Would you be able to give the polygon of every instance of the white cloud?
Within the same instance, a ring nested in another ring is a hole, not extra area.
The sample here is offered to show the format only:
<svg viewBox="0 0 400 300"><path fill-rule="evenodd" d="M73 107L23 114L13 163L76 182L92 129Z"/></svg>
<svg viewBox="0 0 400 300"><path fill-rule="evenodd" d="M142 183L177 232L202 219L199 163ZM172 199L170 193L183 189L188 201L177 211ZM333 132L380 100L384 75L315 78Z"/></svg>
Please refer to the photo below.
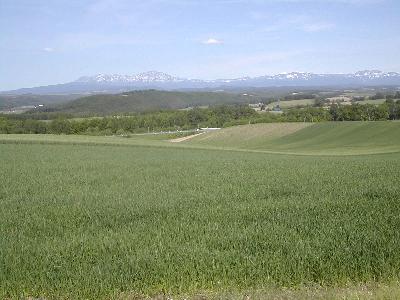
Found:
<svg viewBox="0 0 400 300"><path fill-rule="evenodd" d="M45 47L44 49L43 47L43 51L48 52L54 52L54 48L49 47Z"/></svg>
<svg viewBox="0 0 400 300"><path fill-rule="evenodd" d="M202 43L208 45L214 45L223 44L223 41L215 38L208 38L208 39L203 41Z"/></svg>

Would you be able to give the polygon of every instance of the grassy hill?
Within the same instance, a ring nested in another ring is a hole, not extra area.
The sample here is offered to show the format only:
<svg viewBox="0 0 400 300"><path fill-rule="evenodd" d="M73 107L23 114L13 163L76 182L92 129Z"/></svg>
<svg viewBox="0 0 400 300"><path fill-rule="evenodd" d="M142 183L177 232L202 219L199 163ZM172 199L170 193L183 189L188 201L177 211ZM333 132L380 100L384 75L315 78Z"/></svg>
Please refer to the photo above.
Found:
<svg viewBox="0 0 400 300"><path fill-rule="evenodd" d="M17 134L0 135L0 143L28 143L61 144L111 145L134 146L146 146L211 149L277 153L309 155L350 155L400 152L400 121L386 121L384 122L334 122L312 123L273 123L236 126L201 134L189 139L176 143L170 143L171 134L159 135L131 135L130 138L111 136L104 137L100 136L93 137L74 135L61 136L57 135L37 135L29 134L25 135Z"/></svg>
<svg viewBox="0 0 400 300"><path fill-rule="evenodd" d="M258 101L257 97L250 97L242 95L219 92L175 92L152 90L146 90L144 91L136 91L114 95L110 94L104 95L95 95L81 98L62 105L54 107L54 111L77 114L94 114L105 115L115 113L152 111L164 109L181 109L196 106L204 106L218 104L234 104L254 102Z"/></svg>
<svg viewBox="0 0 400 300"><path fill-rule="evenodd" d="M216 147L271 151L276 152L307 154L360 154L394 152L400 152L400 122L326 122L322 123L279 123L248 125L228 128L219 131L207 133L184 142L189 144Z"/></svg>

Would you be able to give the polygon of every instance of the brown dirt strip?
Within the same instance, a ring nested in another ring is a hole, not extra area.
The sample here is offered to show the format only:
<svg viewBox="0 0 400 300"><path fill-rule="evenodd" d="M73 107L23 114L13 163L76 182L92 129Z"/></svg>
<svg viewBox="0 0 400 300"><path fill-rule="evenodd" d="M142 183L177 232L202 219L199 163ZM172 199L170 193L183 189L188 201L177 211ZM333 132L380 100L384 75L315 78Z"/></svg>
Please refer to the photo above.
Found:
<svg viewBox="0 0 400 300"><path fill-rule="evenodd" d="M199 133L183 137L179 138L171 139L170 142L175 143L177 143L185 141L195 137L203 134L205 132L200 132L202 133Z"/></svg>

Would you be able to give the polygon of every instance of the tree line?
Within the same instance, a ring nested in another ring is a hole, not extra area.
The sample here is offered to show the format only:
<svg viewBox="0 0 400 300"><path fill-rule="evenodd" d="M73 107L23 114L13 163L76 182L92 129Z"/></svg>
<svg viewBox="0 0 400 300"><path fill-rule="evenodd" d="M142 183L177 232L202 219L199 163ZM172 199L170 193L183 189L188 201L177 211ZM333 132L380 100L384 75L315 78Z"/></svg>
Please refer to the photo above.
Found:
<svg viewBox="0 0 400 300"><path fill-rule="evenodd" d="M197 108L186 110L163 111L148 113L140 113L127 116L118 116L68 119L62 116L53 120L37 120L15 115L6 115L0 116L0 133L33 134L76 134L99 135L110 135L130 133L139 133L172 130L183 130L207 127L227 127L241 124L279 122L310 122L333 121L367 121L400 120L400 100L396 101L389 99L384 103L379 105L365 104L340 105L336 104L332 105L328 109L320 107L308 107L300 109L290 109L281 114L267 113L259 114L246 105L224 105L207 108Z"/></svg>

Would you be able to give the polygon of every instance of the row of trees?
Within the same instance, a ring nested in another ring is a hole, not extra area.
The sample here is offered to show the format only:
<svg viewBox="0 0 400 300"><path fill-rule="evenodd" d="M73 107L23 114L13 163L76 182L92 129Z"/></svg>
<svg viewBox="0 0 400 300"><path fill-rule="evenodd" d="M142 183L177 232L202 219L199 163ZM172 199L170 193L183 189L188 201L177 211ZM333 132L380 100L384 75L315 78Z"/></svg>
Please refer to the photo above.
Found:
<svg viewBox="0 0 400 300"><path fill-rule="evenodd" d="M370 104L353 104L351 105L347 105L343 106L337 105L332 105L329 112L333 121L373 121L386 120L390 118L389 110L387 105L378 105L378 106Z"/></svg>
<svg viewBox="0 0 400 300"><path fill-rule="evenodd" d="M369 97L369 99L373 100L382 99L392 100L395 99L400 99L400 91L398 91L394 94L386 94L386 95L381 92L379 92L374 95Z"/></svg>
<svg viewBox="0 0 400 300"><path fill-rule="evenodd" d="M302 109L289 110L284 116L285 121L306 121L310 122L329 121L372 121L395 120L400 120L400 101L387 100L386 102L380 105L354 103L350 105L345 105L335 104L331 105L329 109L325 109L320 107L313 107Z"/></svg>
<svg viewBox="0 0 400 300"><path fill-rule="evenodd" d="M198 108L184 111L180 110L138 114L130 116L101 117L95 118L71 119L60 118L50 121L16 118L9 116L0 117L0 133L24 133L43 134L47 133L60 134L74 134L107 135L130 133L141 133L151 131L178 130L193 129L200 127L226 127L240 124L278 122L310 122L333 121L365 121L400 120L400 101L387 100L384 104L379 105L363 104L341 105L333 105L328 109L317 107L309 107L302 109L292 109L282 114L275 114L269 113L259 114L247 106L240 105L236 106L218 106L210 108Z"/></svg>

